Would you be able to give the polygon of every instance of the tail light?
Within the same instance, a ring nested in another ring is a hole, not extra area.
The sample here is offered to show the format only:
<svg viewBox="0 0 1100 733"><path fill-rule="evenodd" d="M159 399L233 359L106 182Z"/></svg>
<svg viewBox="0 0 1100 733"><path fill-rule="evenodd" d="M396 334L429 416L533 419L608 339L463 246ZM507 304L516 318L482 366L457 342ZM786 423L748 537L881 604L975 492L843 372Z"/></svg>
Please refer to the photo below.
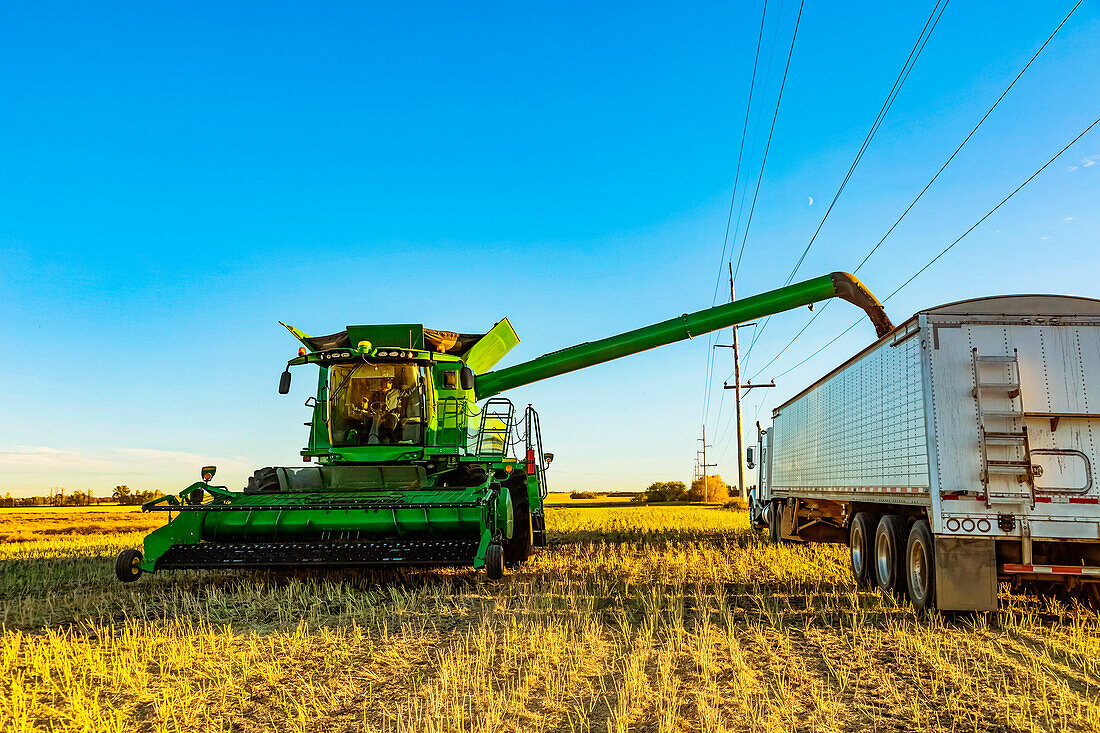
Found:
<svg viewBox="0 0 1100 733"><path fill-rule="evenodd" d="M533 448L528 448L526 454L526 471L528 475L533 475L536 473L535 466L535 452Z"/></svg>

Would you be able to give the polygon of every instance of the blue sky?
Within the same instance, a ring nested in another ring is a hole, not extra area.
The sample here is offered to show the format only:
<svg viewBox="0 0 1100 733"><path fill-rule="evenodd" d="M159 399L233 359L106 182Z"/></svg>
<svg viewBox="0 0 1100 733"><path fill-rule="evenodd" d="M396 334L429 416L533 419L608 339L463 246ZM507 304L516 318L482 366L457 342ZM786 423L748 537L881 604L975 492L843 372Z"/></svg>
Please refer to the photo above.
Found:
<svg viewBox="0 0 1100 733"><path fill-rule="evenodd" d="M508 314L523 339L507 364L712 304L761 11L754 3L202 4L162 7L121 4L8 4L0 13L0 349L0 491L40 491L46 488L181 488L209 462L232 487L258 466L296 463L304 439L309 379L299 378L290 397L276 395L277 376L297 345L275 322L280 318L315 334L352 323L422 322L431 327L478 332ZM780 286L813 233L934 3L825 3L807 0L738 281L739 296ZM798 274L801 278L855 267L1073 5L953 0ZM707 417L723 475L735 474L720 368L706 381L708 340L701 338L513 391L512 400L540 408L547 448L556 452L552 488L641 488L653 480L690 479L707 390L713 395ZM1100 115L1100 9L1087 0L964 150L859 275L875 293L889 293ZM1100 126L887 306L896 321L937 302L1009 292L1055 292L1100 297ZM760 65L763 102L751 115L742 183L755 180L798 4L771 0ZM746 403L749 423L872 339L871 325L862 325ZM786 370L853 322L853 308L834 305L761 379ZM772 319L745 367L754 374L811 316L800 310Z"/></svg>

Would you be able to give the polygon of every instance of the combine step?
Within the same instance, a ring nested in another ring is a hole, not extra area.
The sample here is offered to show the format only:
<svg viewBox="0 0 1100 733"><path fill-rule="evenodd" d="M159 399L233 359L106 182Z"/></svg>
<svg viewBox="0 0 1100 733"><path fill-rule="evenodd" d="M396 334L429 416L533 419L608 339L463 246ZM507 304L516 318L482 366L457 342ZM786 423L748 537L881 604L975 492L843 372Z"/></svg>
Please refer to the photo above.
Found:
<svg viewBox="0 0 1100 733"><path fill-rule="evenodd" d="M156 561L156 569L218 568L237 567L251 568L336 567L399 565L465 566L473 564L478 548L478 539L382 539L366 541L238 542L203 542L195 544L174 546Z"/></svg>

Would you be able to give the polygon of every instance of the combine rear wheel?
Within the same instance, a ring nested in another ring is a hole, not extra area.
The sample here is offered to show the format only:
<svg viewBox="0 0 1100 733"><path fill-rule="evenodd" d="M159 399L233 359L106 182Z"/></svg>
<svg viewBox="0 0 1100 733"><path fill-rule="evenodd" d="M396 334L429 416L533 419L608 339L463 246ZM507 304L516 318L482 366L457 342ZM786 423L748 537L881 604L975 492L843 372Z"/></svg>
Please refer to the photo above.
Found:
<svg viewBox="0 0 1100 733"><path fill-rule="evenodd" d="M132 582L138 580L142 572L140 565L143 559L142 553L133 549L125 549L117 556L115 567L117 578L123 582Z"/></svg>
<svg viewBox="0 0 1100 733"><path fill-rule="evenodd" d="M880 589L890 592L903 593L906 587L905 574L905 543L904 522L899 515L885 515L880 519L875 533L874 546L874 565L877 584Z"/></svg>
<svg viewBox="0 0 1100 733"><path fill-rule="evenodd" d="M500 544L490 544L486 552L485 569L488 578L493 579L498 579L503 576L504 568L504 551Z"/></svg>

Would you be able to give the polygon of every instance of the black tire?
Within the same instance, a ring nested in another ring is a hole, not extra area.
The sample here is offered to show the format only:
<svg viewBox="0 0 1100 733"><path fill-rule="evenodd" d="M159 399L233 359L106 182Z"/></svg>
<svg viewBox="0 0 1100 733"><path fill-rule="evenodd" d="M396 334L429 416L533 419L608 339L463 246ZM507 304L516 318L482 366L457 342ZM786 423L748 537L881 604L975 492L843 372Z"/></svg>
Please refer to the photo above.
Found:
<svg viewBox="0 0 1100 733"><path fill-rule="evenodd" d="M868 512L859 512L853 518L851 523L849 540L851 569L857 585L864 588L871 588L874 584L873 558L874 554L873 549L874 535L877 523L874 515Z"/></svg>
<svg viewBox="0 0 1100 733"><path fill-rule="evenodd" d="M281 490L277 470L273 466L256 470L248 480L244 493L249 494L272 493L277 493Z"/></svg>
<svg viewBox="0 0 1100 733"><path fill-rule="evenodd" d="M499 579L503 576L504 570L504 551L500 544L490 544L487 550L486 555L485 568L486 574L489 579Z"/></svg>
<svg viewBox="0 0 1100 733"><path fill-rule="evenodd" d="M904 551L906 541L905 524L900 516L891 514L882 516L876 528L874 543L874 572L877 585L882 590L894 593L904 593L906 589Z"/></svg>
<svg viewBox="0 0 1100 733"><path fill-rule="evenodd" d="M914 523L910 531L905 555L906 559L906 583L910 600L915 608L920 612L932 611L936 606L935 586L934 540L927 520L921 519Z"/></svg>
<svg viewBox="0 0 1100 733"><path fill-rule="evenodd" d="M769 538L772 543L781 543L783 540L781 533L781 515L783 506L778 502L772 502L768 508L768 520Z"/></svg>
<svg viewBox="0 0 1100 733"><path fill-rule="evenodd" d="M139 566L143 559L142 553L134 549L125 549L117 556L115 565L116 577L123 582L134 582L140 578L142 571Z"/></svg>
<svg viewBox="0 0 1100 733"><path fill-rule="evenodd" d="M504 563L506 567L512 567L526 561L531 556L534 539L532 518L526 479L508 487L513 505L513 531L512 538L504 545Z"/></svg>

